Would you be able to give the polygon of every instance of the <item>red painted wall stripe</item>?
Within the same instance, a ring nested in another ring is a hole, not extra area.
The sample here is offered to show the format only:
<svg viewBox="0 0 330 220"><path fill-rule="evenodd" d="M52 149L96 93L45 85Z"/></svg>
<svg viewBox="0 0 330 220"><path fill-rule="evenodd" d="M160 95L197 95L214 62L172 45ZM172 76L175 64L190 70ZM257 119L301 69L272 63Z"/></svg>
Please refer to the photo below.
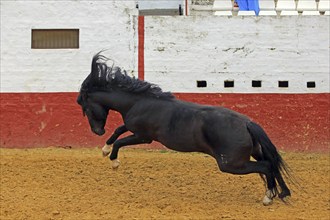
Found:
<svg viewBox="0 0 330 220"><path fill-rule="evenodd" d="M117 126L123 123L121 117L118 113L110 111L106 127L107 134L101 137L95 135L91 132L87 119L83 117L81 109L76 102L77 93L0 93L1 102L0 109L0 147L13 148L46 147L50 146L73 147L101 147ZM262 126L266 131L278 149L297 151L329 151L330 139L329 135L330 93L320 94L210 94L176 93L177 98L202 104L227 107L247 115ZM147 146L160 149L161 145L155 142Z"/></svg>
<svg viewBox="0 0 330 220"><path fill-rule="evenodd" d="M138 16L138 78L142 80L144 80L144 40L145 42L144 31L145 28L144 23L144 16Z"/></svg>

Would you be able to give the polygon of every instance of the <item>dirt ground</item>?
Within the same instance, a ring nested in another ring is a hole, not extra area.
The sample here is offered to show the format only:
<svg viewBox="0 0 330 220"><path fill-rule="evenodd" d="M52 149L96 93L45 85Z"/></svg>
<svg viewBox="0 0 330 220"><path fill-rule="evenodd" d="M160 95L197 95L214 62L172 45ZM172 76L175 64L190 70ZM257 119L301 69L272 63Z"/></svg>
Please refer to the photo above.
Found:
<svg viewBox="0 0 330 220"><path fill-rule="evenodd" d="M76 149L47 148L43 149L0 149L1 157L1 206L0 219L176 219L330 219L330 190L329 179L330 161L329 154L303 153L282 153L283 157L291 167L299 181L302 188L292 188L292 197L288 206L276 198L271 206L263 206L262 201L265 189L263 183L257 174L238 176L222 173L218 169L214 159L206 155L195 153L178 153L170 151L162 151L135 149L122 149L119 155L121 164L118 170L112 170L109 159L101 157L101 149Z"/></svg>

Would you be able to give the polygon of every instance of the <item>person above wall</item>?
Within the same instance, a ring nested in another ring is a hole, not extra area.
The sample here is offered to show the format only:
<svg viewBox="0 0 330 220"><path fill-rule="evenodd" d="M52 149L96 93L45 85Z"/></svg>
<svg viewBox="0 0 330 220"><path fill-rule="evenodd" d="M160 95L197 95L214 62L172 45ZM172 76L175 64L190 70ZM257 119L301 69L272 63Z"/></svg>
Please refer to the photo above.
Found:
<svg viewBox="0 0 330 220"><path fill-rule="evenodd" d="M239 8L240 11L255 11L255 14L258 15L260 10L259 5L259 0L235 0L234 3L234 8L235 6L235 2L236 4Z"/></svg>

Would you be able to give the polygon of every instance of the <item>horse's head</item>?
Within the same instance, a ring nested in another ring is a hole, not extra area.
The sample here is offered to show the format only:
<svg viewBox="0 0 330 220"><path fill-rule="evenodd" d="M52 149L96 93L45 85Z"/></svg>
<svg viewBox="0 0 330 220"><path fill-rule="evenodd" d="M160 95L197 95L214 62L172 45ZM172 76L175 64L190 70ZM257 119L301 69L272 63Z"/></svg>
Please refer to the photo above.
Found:
<svg viewBox="0 0 330 220"><path fill-rule="evenodd" d="M109 71L107 65L103 62L107 60L107 58L101 55L100 55L101 51L93 57L92 63L91 72L82 84L77 100L78 104L82 107L83 114L87 116L91 129L94 133L101 136L105 133L104 127L106 123L107 118L109 109L102 104L102 98L99 97L96 91L104 87L106 83L106 78Z"/></svg>
<svg viewBox="0 0 330 220"><path fill-rule="evenodd" d="M96 101L97 99L98 98L93 95L83 94L81 91L77 99L78 104L82 107L83 114L87 116L92 132L96 134L101 136L105 133L105 129L104 129L106 122L108 114L108 110L101 104Z"/></svg>

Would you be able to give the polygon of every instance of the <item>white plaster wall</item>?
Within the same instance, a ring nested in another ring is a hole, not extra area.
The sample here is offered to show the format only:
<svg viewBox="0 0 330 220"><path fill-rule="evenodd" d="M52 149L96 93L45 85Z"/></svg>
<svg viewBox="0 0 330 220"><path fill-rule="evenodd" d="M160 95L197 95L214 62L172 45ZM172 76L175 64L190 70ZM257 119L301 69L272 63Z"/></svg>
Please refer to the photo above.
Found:
<svg viewBox="0 0 330 220"><path fill-rule="evenodd" d="M225 17L217 16L157 17L145 17L145 79L160 85L165 91L184 92L206 92L215 93L219 92L266 93L318 93L329 92L329 16L289 16L277 18L273 17ZM207 88L196 88L196 80L207 80ZM224 80L235 80L235 88L224 88ZM262 80L262 88L251 88L251 80ZM289 80L289 88L278 88L278 80ZM311 89L306 86L306 81L316 81L316 88Z"/></svg>
<svg viewBox="0 0 330 220"><path fill-rule="evenodd" d="M90 71L90 65L92 56L99 51L105 49L109 49L105 54L116 60L118 64L130 72L134 70L137 65L136 54L137 38L135 29L137 24L135 1L42 1L37 0L33 1L17 1L1 1L1 92L74 92L78 91L82 81ZM57 49L53 50L37 49L31 49L31 29L53 29L78 28L80 31L80 49Z"/></svg>
<svg viewBox="0 0 330 220"><path fill-rule="evenodd" d="M146 16L145 21L145 79L160 85L165 91L180 92L203 92L222 93L226 92L271 93L312 93L329 92L329 16L259 17L180 16L170 17ZM38 1L1 1L1 92L76 92L89 72L92 55L103 49L109 49L105 54L114 59L118 65L123 67L131 73L137 76L137 50L138 28L135 5L137 1ZM32 28L80 28L80 49L43 50L31 49L31 32ZM278 89L277 80L289 80L289 88ZM223 80L235 80L235 88L223 88ZM262 88L251 88L251 80L262 80L263 84ZM196 80L206 80L209 85L205 88L196 88ZM306 89L306 81L316 81L316 89Z"/></svg>

